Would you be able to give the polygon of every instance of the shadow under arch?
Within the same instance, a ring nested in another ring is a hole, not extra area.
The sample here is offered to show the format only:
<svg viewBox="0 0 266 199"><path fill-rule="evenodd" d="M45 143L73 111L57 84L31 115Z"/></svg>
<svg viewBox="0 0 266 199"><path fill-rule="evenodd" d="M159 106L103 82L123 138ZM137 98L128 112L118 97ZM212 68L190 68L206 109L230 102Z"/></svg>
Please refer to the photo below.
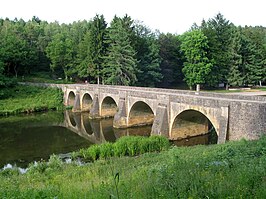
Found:
<svg viewBox="0 0 266 199"><path fill-rule="evenodd" d="M148 125L152 125L154 120L154 113L151 108L148 104L142 101L138 101L134 103L130 110L128 120L128 127L144 126Z"/></svg>
<svg viewBox="0 0 266 199"><path fill-rule="evenodd" d="M104 98L101 105L101 117L106 118L110 117L114 117L118 110L118 107L115 101L112 97L108 96Z"/></svg>
<svg viewBox="0 0 266 199"><path fill-rule="evenodd" d="M93 101L93 100L90 94L86 93L85 93L82 98L82 107L81 107L83 112L90 111Z"/></svg>
<svg viewBox="0 0 266 199"><path fill-rule="evenodd" d="M208 138L208 142L212 144L216 144L218 140L218 135L215 127L212 123L208 117L199 111L197 110L189 109L183 111L175 117L175 119L172 125L171 132L171 139L175 140L186 139L184 138L189 138L201 135L209 134Z"/></svg>
<svg viewBox="0 0 266 199"><path fill-rule="evenodd" d="M70 91L68 95L67 102L67 106L74 106L75 98L75 93L72 91Z"/></svg>

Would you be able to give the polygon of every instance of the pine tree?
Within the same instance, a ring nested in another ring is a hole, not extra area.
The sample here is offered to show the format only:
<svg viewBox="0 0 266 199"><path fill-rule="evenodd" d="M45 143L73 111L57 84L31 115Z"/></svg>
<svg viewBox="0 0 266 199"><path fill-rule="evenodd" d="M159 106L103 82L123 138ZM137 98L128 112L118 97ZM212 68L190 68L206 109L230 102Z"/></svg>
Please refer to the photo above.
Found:
<svg viewBox="0 0 266 199"><path fill-rule="evenodd" d="M240 70L242 61L242 57L240 53L241 45L241 34L239 28L235 28L234 33L233 35L232 33L232 39L231 44L230 53L229 53L231 57L230 58L231 61L229 70L228 74L227 79L228 84L234 86L239 86L243 85L243 81L244 79L243 75Z"/></svg>
<svg viewBox="0 0 266 199"><path fill-rule="evenodd" d="M233 24L226 20L221 13L218 13L214 18L207 21L207 22L203 21L201 26L200 28L206 36L207 36L208 40L209 49L207 54L210 61L211 59L213 64L213 69L208 77L207 82L210 86L215 86L219 83L223 83L221 82L227 83L226 81L228 75L230 63L230 44Z"/></svg>
<svg viewBox="0 0 266 199"><path fill-rule="evenodd" d="M243 32L242 37L241 54L242 52L242 65L244 76L244 81L246 85L255 85L259 83L259 81L262 81L264 77L264 67L265 67L263 54L260 49L258 49L254 42Z"/></svg>
<svg viewBox="0 0 266 199"><path fill-rule="evenodd" d="M107 56L104 57L104 66L103 71L104 79L104 83L108 84L121 85L132 85L137 81L136 74L137 61L135 57L136 53L130 42L130 35L127 28L123 22L123 20L115 16L110 26L108 33L108 39L109 37L108 44L109 46L107 50Z"/></svg>
<svg viewBox="0 0 266 199"><path fill-rule="evenodd" d="M88 78L89 76L93 79L97 79L98 84L100 83L100 79L103 62L103 56L105 55L107 46L106 46L105 42L106 36L106 29L107 25L102 14L101 16L97 15L96 15L92 21L91 21L89 30L88 31L79 45L78 61L79 63L78 68L78 72L79 76Z"/></svg>

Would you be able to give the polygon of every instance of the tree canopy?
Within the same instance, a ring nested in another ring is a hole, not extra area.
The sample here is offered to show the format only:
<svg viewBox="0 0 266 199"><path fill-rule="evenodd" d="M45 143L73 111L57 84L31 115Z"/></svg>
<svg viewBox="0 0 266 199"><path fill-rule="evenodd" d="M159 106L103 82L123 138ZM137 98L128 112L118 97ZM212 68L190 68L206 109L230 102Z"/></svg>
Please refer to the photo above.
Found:
<svg viewBox="0 0 266 199"><path fill-rule="evenodd" d="M142 22L134 20L128 15L121 17L115 16L109 25L103 15L97 15L89 20L78 21L68 24L61 24L55 21L50 23L42 20L35 16L27 22L22 19L0 19L0 86L6 86L12 77L17 78L38 73L47 73L53 78L73 79L77 81L88 81L93 83L158 87L179 87L185 83L190 87L199 84L210 87L215 87L222 83L232 86L249 86L266 84L266 28L261 26L253 27L249 26L241 27L236 26L220 13L212 18L205 20L199 25L193 24L190 30L180 35L153 31Z"/></svg>

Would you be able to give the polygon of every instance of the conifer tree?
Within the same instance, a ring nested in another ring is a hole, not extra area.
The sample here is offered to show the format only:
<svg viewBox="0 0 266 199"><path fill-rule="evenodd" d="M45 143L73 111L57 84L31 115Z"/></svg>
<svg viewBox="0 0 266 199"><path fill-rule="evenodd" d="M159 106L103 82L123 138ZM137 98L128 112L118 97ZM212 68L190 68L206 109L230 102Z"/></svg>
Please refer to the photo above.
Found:
<svg viewBox="0 0 266 199"><path fill-rule="evenodd" d="M231 62L230 63L229 70L228 74L227 79L228 84L232 86L242 86L244 78L242 73L241 70L242 57L240 53L241 45L241 34L239 28L235 28L233 33L232 36L231 44L230 53L229 53L231 57L230 58Z"/></svg>
<svg viewBox="0 0 266 199"><path fill-rule="evenodd" d="M136 53L134 49L131 44L129 32L122 19L115 16L109 28L108 33L108 42L107 40L109 46L107 50L107 54L104 58L104 66L103 70L104 78L104 83L108 84L119 85L132 85L137 81L136 74L137 61L135 57Z"/></svg>
<svg viewBox="0 0 266 199"><path fill-rule="evenodd" d="M261 53L256 47L252 41L243 34L242 37L242 46L241 44L242 57L243 61L242 62L244 74L244 81L246 85L255 85L259 83L259 81L262 81L264 77L263 74L263 67L265 67L263 60L263 57L261 57Z"/></svg>
<svg viewBox="0 0 266 199"><path fill-rule="evenodd" d="M211 59L213 63L213 68L209 76L208 75L207 83L212 86L217 86L219 82L220 83L226 83L229 70L230 62L231 62L230 57L230 48L231 44L230 44L233 24L231 23L226 19L224 17L221 13L218 13L214 18L207 21L207 22L203 21L201 27L201 29L206 37L207 35L208 41L209 49L207 54L210 61Z"/></svg>
<svg viewBox="0 0 266 199"><path fill-rule="evenodd" d="M106 43L104 42L106 38L106 29L107 25L103 16L96 15L93 19L90 24L90 27L84 38L80 44L79 45L79 49L78 58L79 62L78 69L78 74L82 77L90 77L93 79L97 79L97 83L99 84L100 83L100 79L103 62L103 56L105 55L106 51Z"/></svg>

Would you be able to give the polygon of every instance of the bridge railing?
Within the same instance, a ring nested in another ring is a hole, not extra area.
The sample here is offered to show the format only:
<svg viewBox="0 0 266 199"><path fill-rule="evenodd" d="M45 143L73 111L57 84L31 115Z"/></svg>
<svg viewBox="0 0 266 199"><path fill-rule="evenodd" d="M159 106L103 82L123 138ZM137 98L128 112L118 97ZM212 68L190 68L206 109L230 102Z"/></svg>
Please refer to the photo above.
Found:
<svg viewBox="0 0 266 199"><path fill-rule="evenodd" d="M139 92L139 91L152 93L157 94L186 95L195 96L199 96L214 98L219 98L237 100L258 101L262 102L266 102L266 97L262 96L247 96L235 94L218 93L202 91L199 93L194 92L196 91L180 90L174 89L160 88L138 87L125 86L109 85L86 84L62 84L42 83L38 83L22 82L19 84L25 85L29 85L47 87L53 87L58 88L63 90L65 88L75 89L78 87L81 89L91 88L101 90L106 90L113 91L111 90L130 91L134 91Z"/></svg>

